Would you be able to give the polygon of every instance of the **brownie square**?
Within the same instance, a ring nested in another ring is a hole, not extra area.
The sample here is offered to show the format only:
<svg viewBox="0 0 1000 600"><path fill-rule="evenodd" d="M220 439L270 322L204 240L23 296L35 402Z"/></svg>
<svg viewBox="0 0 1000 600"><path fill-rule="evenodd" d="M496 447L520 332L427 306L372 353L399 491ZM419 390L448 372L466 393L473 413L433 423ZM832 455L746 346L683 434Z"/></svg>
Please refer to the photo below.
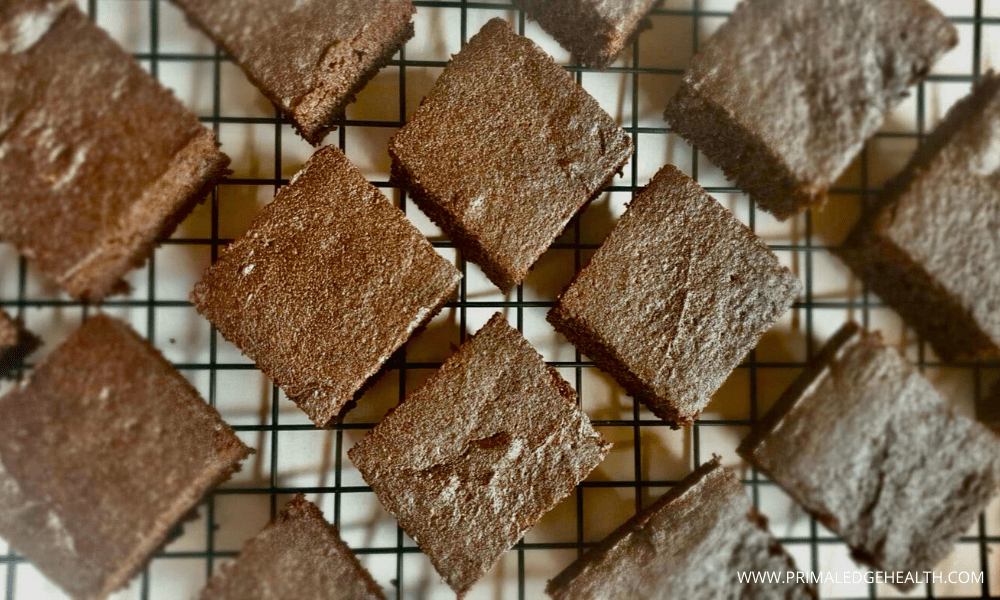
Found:
<svg viewBox="0 0 1000 600"><path fill-rule="evenodd" d="M158 239L168 237L224 173L229 161L219 150L213 134L169 92L135 62L69 0L7 0L0 8L0 234L49 278L77 299L96 301L111 293L128 289L121 276L147 259Z"/></svg>
<svg viewBox="0 0 1000 600"><path fill-rule="evenodd" d="M579 272L548 315L548 320L585 354L655 414L675 427L692 423L734 368L792 303L802 287L765 244L697 184L670 164L655 175L646 189L637 196L588 266Z"/></svg>
<svg viewBox="0 0 1000 600"><path fill-rule="evenodd" d="M498 313L430 378L349 451L349 456L389 512L396 516L402 529L413 538L448 584L461 597L534 525L602 461L610 448L576 404L576 393Z"/></svg>
<svg viewBox="0 0 1000 600"><path fill-rule="evenodd" d="M893 349L884 345L878 333L866 333L852 322L841 329L738 448L739 454L761 469L818 520L844 539L856 559L882 571L916 573L930 571L949 553L956 539L970 527L1000 486L1000 439L983 426L949 408L928 381ZM903 577L893 582L904 591L915 585Z"/></svg>
<svg viewBox="0 0 1000 600"><path fill-rule="evenodd" d="M121 321L100 315L90 318L36 369L30 382L0 399L0 535L72 598L102 599L126 584L208 492L239 468L239 462L251 453L189 383L152 346Z"/></svg>
<svg viewBox="0 0 1000 600"><path fill-rule="evenodd" d="M262 369L319 426L326 426L336 419L370 377L376 374L391 355L440 310L455 289L461 277L457 269L437 253L423 235L353 166L339 149L331 146L319 149L253 222L249 230L229 246L193 290L191 299L199 311Z"/></svg>
<svg viewBox="0 0 1000 600"><path fill-rule="evenodd" d="M661 0L514 0L515 5L524 10L530 18L536 21L565 48L571 51L576 61L589 66L603 68L613 61L633 36L648 25L644 17Z"/></svg>
<svg viewBox="0 0 1000 600"><path fill-rule="evenodd" d="M393 181L407 189L420 208L451 237L467 258L481 267L492 282L506 292L522 281L531 266L565 228L570 219L609 183L632 154L631 139L572 78L531 40L515 34L507 23L499 18L489 21L453 59L413 117L390 141Z"/></svg>
<svg viewBox="0 0 1000 600"><path fill-rule="evenodd" d="M886 186L873 213L863 216L838 253L881 298L899 312L909 325L932 344L936 353L945 360L1000 357L1000 279L995 276L1000 254L1000 75L992 72L985 75L972 94L955 105L900 175Z"/></svg>
<svg viewBox="0 0 1000 600"><path fill-rule="evenodd" d="M337 530L325 520L319 508L299 494L288 504L277 518L246 544L236 561L222 566L220 572L210 580L200 596L200 600L386 600L381 589L355 555L341 539Z"/></svg>
<svg viewBox="0 0 1000 600"><path fill-rule="evenodd" d="M959 43L956 29L928 0L744 0L720 30L701 48L684 77L681 89L669 104L665 115L673 130L693 144L749 194L756 204L782 220L825 200L827 189L840 177L866 142L882 126L886 115L908 95L907 89L923 79L941 56Z"/></svg>
<svg viewBox="0 0 1000 600"><path fill-rule="evenodd" d="M251 82L286 115L290 117L297 131L311 144L318 145L343 115L344 109L414 34L412 19L415 9L411 0L315 0L307 1L271 0L173 0L193 24L226 50L243 70Z"/></svg>
<svg viewBox="0 0 1000 600"><path fill-rule="evenodd" d="M548 583L546 592L555 600L614 598L618 600L643 600L655 598L742 598L787 600L816 598L815 590L806 584L787 581L786 575L798 571L795 562L769 533L765 519L756 513L738 477L715 458L692 473L653 504L622 525ZM755 583L740 581L739 573L774 573L779 581Z"/></svg>

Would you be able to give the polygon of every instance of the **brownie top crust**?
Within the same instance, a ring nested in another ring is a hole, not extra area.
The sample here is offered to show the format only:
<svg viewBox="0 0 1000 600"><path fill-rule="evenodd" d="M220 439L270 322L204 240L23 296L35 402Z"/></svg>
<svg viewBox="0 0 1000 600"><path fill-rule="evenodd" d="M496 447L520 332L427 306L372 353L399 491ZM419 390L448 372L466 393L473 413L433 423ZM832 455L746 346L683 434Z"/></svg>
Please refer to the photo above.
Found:
<svg viewBox="0 0 1000 600"><path fill-rule="evenodd" d="M781 164L785 175L810 194L821 195L844 171L868 139L882 126L886 114L907 96L906 89L924 77L939 57L958 44L957 29L927 0L743 0L729 20L706 43L683 78L685 87L706 100L721 119L734 121L749 136L753 137L768 156L768 162Z"/></svg>
<svg viewBox="0 0 1000 600"><path fill-rule="evenodd" d="M969 528L1000 485L1000 439L980 424L951 410L921 373L893 349L884 345L877 333L866 333L850 322L826 346L810 367L798 378L737 451L764 471L799 503L847 542L856 558L885 571L928 572L948 554L956 538ZM905 590L914 584L896 584Z"/></svg>
<svg viewBox="0 0 1000 600"><path fill-rule="evenodd" d="M7 0L0 7L0 190L0 235L73 296L94 301L122 288L121 275L147 258L157 237L169 235L207 191L207 186L224 172L229 160L219 152L212 132L93 23L69 0Z"/></svg>
<svg viewBox="0 0 1000 600"><path fill-rule="evenodd" d="M872 233L902 251L956 302L958 309L968 314L996 346L1000 348L1000 279L995 276L1000 259L1000 75L989 71L975 88L973 94L956 105L898 180L887 186L886 204L875 221Z"/></svg>
<svg viewBox="0 0 1000 600"><path fill-rule="evenodd" d="M489 21L452 60L409 123L392 138L389 150L393 160L393 178L412 191L417 204L505 291L522 280L530 267L564 229L570 219L608 182L632 154L631 140L604 110L555 61L530 40L514 33L507 23L499 18Z"/></svg>
<svg viewBox="0 0 1000 600"><path fill-rule="evenodd" d="M222 566L220 573L211 579L199 597L203 600L386 600L381 589L355 555L341 539L336 529L325 520L319 508L299 494L272 523L246 544L235 562Z"/></svg>
<svg viewBox="0 0 1000 600"><path fill-rule="evenodd" d="M549 317L557 328L661 418L678 425L692 422L730 373L791 304L802 286L762 241L694 181L669 164L657 173L644 191L636 197L596 255L565 290Z"/></svg>
<svg viewBox="0 0 1000 600"><path fill-rule="evenodd" d="M440 309L457 286L462 274L435 251L429 242L379 190L369 183L337 147L319 149L253 222L249 230L230 245L193 290L191 297L198 310L260 367L319 427L330 424L365 383L408 338Z"/></svg>
<svg viewBox="0 0 1000 600"><path fill-rule="evenodd" d="M415 9L411 0L173 0L201 30L224 47L236 60L250 79L274 104L292 116L301 134L313 144L318 144L329 128L330 122L359 89L413 34L412 19Z"/></svg>
<svg viewBox="0 0 1000 600"><path fill-rule="evenodd" d="M600 68L607 66L622 50L631 37L639 30L642 20L660 0L515 0L515 4L521 7L565 48L571 51L575 59L585 64Z"/></svg>
<svg viewBox="0 0 1000 600"><path fill-rule="evenodd" d="M385 507L428 556L439 573L461 597L551 508L568 494L603 460L610 448L575 403L576 396L571 387L541 357L521 335L498 313L430 378L349 451L349 456Z"/></svg>
<svg viewBox="0 0 1000 600"><path fill-rule="evenodd" d="M16 322L4 310L0 309L0 354L16 346L19 339L19 328Z"/></svg>
<svg viewBox="0 0 1000 600"><path fill-rule="evenodd" d="M814 590L808 586L784 581L785 573L797 570L794 561L770 535L762 518L757 516L741 482L731 470L721 467L717 458L697 469L653 504L625 523L548 583L547 592L555 600L613 599L618 600L667 600L679 598L743 598L787 600L816 598ZM746 583L739 580L738 573L778 573L782 583Z"/></svg>
<svg viewBox="0 0 1000 600"><path fill-rule="evenodd" d="M142 567L180 521L216 484L227 479L250 450L160 353L122 321L99 315L90 318L37 368L30 382L0 399L0 534L73 599L101 599L126 584L131 575Z"/></svg>

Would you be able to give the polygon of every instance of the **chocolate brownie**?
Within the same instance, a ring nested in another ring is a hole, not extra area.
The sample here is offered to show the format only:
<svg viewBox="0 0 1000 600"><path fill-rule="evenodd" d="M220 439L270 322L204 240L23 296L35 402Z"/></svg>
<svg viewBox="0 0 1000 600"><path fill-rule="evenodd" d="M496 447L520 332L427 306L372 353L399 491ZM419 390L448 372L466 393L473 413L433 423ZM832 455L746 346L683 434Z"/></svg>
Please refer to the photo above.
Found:
<svg viewBox="0 0 1000 600"><path fill-rule="evenodd" d="M20 323L12 319L6 312L0 309L0 374L4 374L20 363L25 356L40 345L40 341L33 335L22 327Z"/></svg>
<svg viewBox="0 0 1000 600"><path fill-rule="evenodd" d="M514 0L515 5L524 10L530 18L536 21L565 48L571 51L576 60L588 66L604 68L620 53L630 39L645 25L645 16L661 0Z"/></svg>
<svg viewBox="0 0 1000 600"><path fill-rule="evenodd" d="M220 152L213 133L82 13L71 0L6 0L0 7L0 191L0 235L31 260L31 264L77 299L96 301L108 294L128 289L121 276L148 259L158 238L167 237L227 170L228 158Z"/></svg>
<svg viewBox="0 0 1000 600"><path fill-rule="evenodd" d="M907 89L924 78L938 58L959 43L956 29L928 0L743 0L731 17L696 55L665 115L674 130L694 145L749 194L758 205L782 220L825 200L827 189L839 178L866 142L882 126L886 115L908 95Z"/></svg>
<svg viewBox="0 0 1000 600"><path fill-rule="evenodd" d="M1000 439L986 428L948 407L928 381L893 349L884 345L878 333L867 333L851 322L840 330L739 447L739 454L760 468L817 519L843 538L857 559L885 572L929 572L948 554L957 538L968 529L1000 486ZM897 588L910 589L914 583L896 580Z"/></svg>
<svg viewBox="0 0 1000 600"><path fill-rule="evenodd" d="M766 245L690 178L668 164L656 174L646 189L637 196L589 265L579 273L547 316L550 323L655 414L675 426L691 424L730 373L792 303L802 286Z"/></svg>
<svg viewBox="0 0 1000 600"><path fill-rule="evenodd" d="M547 512L572 491L605 457L610 448L575 403L576 396L571 387L541 357L521 335L498 313L429 379L348 452L351 459L388 511L396 516L402 529L421 547L443 578L461 597Z"/></svg>
<svg viewBox="0 0 1000 600"><path fill-rule="evenodd" d="M564 229L570 219L608 184L632 154L631 140L587 93L535 43L514 33L506 22L497 18L488 22L453 59L413 117L390 141L393 181L406 188L423 211L451 237L467 258L480 266L491 281L505 292L522 281L530 267Z"/></svg>
<svg viewBox="0 0 1000 600"><path fill-rule="evenodd" d="M686 598L742 598L785 600L816 598L815 590L805 584L785 581L786 574L797 570L794 561L768 532L765 519L756 513L739 479L715 458L692 473L653 504L625 523L549 582L547 592L555 600L613 599L620 600L644 600ZM740 573L775 573L781 582L756 583L739 581Z"/></svg>
<svg viewBox="0 0 1000 600"><path fill-rule="evenodd" d="M319 508L299 494L285 508L277 519L246 544L236 561L221 568L219 574L212 578L200 596L201 600L386 600L381 589L350 549L341 539L337 530L325 520Z"/></svg>
<svg viewBox="0 0 1000 600"><path fill-rule="evenodd" d="M912 160L908 167L885 188L875 210L862 218L838 252L871 289L903 316L907 323L931 343L939 356L946 360L1000 356L1000 281L995 274L1000 258L1000 75L991 72L984 76L971 95L955 105Z"/></svg>
<svg viewBox="0 0 1000 600"><path fill-rule="evenodd" d="M439 254L399 210L353 166L339 149L331 146L319 149L253 222L249 230L232 243L206 272L190 296L193 303L224 335L247 355L319 426L328 426L394 352L441 309L457 286L462 274Z"/></svg>
<svg viewBox="0 0 1000 600"><path fill-rule="evenodd" d="M290 117L299 133L313 145L318 145L343 115L344 108L414 34L412 19L415 9L411 0L207 0L173 0L184 12L192 23L225 49L242 68L251 82L284 113Z"/></svg>
<svg viewBox="0 0 1000 600"><path fill-rule="evenodd" d="M128 582L208 492L229 477L250 452L215 412L161 354L123 322L104 316L93 316L38 366L29 384L0 398L0 535L72 598L102 599Z"/></svg>

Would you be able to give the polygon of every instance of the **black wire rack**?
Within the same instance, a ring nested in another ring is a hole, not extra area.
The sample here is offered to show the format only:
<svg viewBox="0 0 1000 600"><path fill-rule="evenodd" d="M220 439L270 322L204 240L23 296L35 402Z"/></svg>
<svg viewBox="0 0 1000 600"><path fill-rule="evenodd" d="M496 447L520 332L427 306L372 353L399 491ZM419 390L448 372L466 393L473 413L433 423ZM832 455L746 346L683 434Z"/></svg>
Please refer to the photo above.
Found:
<svg viewBox="0 0 1000 600"><path fill-rule="evenodd" d="M200 576L195 593L221 561L236 556L238 545L220 543L219 531L235 516L222 514L220 503L246 498L266 507L264 517L273 517L290 495L300 492L322 498L327 517L341 527L344 504L371 490L350 473L345 454L351 440L373 426L372 419L349 419L321 435L324 459L317 485L298 485L283 477L283 453L289 453L284 435L318 431L293 413L275 385L266 384L269 402L255 423L236 422L235 430L257 448L261 475L225 485L210 496L201 508L202 520L184 527L185 534L202 527L203 536L187 550L170 545L161 550L124 597L159 598L166 580L186 576L173 569L157 570L158 565L183 563ZM625 398L623 411L613 419L592 415L595 425L627 449L620 462L632 476L589 479L580 485L563 513L567 534L540 541L528 535L508 555L513 564L499 587L488 587L490 598L540 598L539 586L528 582L535 557L560 551L566 563L679 480L683 473L667 478L645 476L650 458L644 455L644 436L651 430L667 430L665 424ZM762 380L774 369L794 375L819 347L817 328L821 311L836 311L871 326L882 306L856 281L844 297L831 299L817 290L821 279L817 265L836 242L825 236L826 221L809 212L794 222L792 235L769 244L780 255L792 257L793 268L805 283L804 295L794 304L791 328L803 343L800 355L776 359L753 350L737 371L738 394L746 416L717 418L710 412L682 434L688 472L718 451L709 440L720 430L748 431L767 407L760 391ZM163 245L206 247L212 261L230 240L220 233L228 215L219 202L227 186L251 186L276 190L287 182L285 149L291 130L279 113L257 117L228 116L220 85L224 66L232 61L220 47L208 53L174 53L161 50L161 17L168 0L140 0L148 10L148 49L134 54L158 78L164 64L199 64L211 71L211 112L200 117L219 134L226 125L249 125L273 130L273 176L231 177L221 183L206 202L207 236L174 235ZM915 128L882 131L866 146L855 166L856 177L835 187L832 204L856 211L873 199L878 190L873 173L880 158L874 146L881 141L910 140L912 150L925 133L931 110L928 86L947 84L967 87L985 71L987 32L1000 32L1000 7L988 13L987 0L967 0L969 13L953 16L973 54L968 72L932 75L915 90ZM680 78L684 67L649 66L643 58L641 35L626 56L603 72L623 80L630 114L621 122L636 143L635 158L609 192L629 197L643 186L638 157L649 149L649 142L670 135L669 128L640 121L640 77ZM438 597L424 585L411 583L409 557L419 556L419 549L392 523L394 543L351 543L392 598ZM504 311L519 330L525 331L528 311L546 311L554 298L537 299L522 286L504 298L484 300L469 292L469 265L455 255L465 278L448 308L460 343L469 332L473 312ZM104 311L139 311L138 327L160 348L169 342L157 336L158 313L191 308L187 300L158 298L164 264L155 257L146 265L143 292L106 301ZM949 597L985 598L1000 588L1000 531L992 531L986 513L962 540L964 570L985 573L980 589ZM256 371L248 361L230 360L216 331L209 330L206 359L175 363L179 370L195 379L212 406L219 404L221 379ZM444 68L446 61L408 59L405 47L389 66L398 69L398 119L344 119L326 141L346 150L351 129L368 128L390 133L401 127L413 102L407 95L407 70ZM0 303L26 320L47 310L74 311L83 318L94 309L55 294L39 295L31 291L29 264L21 257L15 269L16 289L8 285ZM461 44L476 32L469 15L509 16L522 34L529 26L524 15L508 3L458 0L415 0L418 10L448 10L448 26L459 30ZM774 530L805 571L822 571L826 550L844 545L807 516L800 515L798 529ZM723 21L730 13L711 9L710 0L672 1L652 13L653 21L671 21L696 52L706 21ZM413 360L405 348L389 359L389 393L398 403L419 378L417 372L433 370L440 362ZM580 269L599 244L587 235L586 218L577 217L553 248L569 258L570 275ZM12 550L0 557L0 585L7 600L38 599L23 587L29 565ZM584 381L594 366L573 349L572 359L549 361L576 387L585 410L588 399ZM679 165L718 197L739 197L739 190L704 174L712 169L692 151L688 165ZM584 496L600 491L620 493L625 514L602 518ZM755 505L768 512L762 497L776 493L776 487L756 470L745 468L744 481ZM972 400L978 400L991 370L1000 368L998 363L947 365L972 377ZM910 332L911 358L926 368L942 367ZM400 190L392 190L385 179L374 181L412 217L417 213ZM755 230L763 217L744 196L742 218ZM871 584L850 597L873 598L894 596L888 589ZM92 20L106 2L139 2L135 0L82 0ZM579 83L599 72L573 64L566 67ZM432 243L444 253L455 252L447 239L433 236ZM918 597L940 597L936 587L928 583L917 591ZM604 529L600 535L589 532L586 524L596 519ZM542 574L542 579L554 576L559 568ZM952 0L939 0L944 9Z"/></svg>

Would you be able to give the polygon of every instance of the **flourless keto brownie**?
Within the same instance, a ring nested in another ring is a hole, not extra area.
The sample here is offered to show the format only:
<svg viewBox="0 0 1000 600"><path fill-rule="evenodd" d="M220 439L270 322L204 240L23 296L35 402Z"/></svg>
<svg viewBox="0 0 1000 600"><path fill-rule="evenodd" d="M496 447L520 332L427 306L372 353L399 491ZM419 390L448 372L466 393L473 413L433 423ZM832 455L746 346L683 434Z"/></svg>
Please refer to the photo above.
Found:
<svg viewBox="0 0 1000 600"><path fill-rule="evenodd" d="M1000 357L1000 278L996 276L1000 253L1000 75L990 72L977 84L972 94L955 105L898 177L886 186L874 210L861 219L838 252L870 288L904 317L905 321L932 344L937 355L946 360Z"/></svg>
<svg viewBox="0 0 1000 600"><path fill-rule="evenodd" d="M30 382L0 399L0 535L72 598L98 600L123 587L208 492L239 468L239 462L251 453L217 414L159 352L123 322L104 316L92 316L36 369Z"/></svg>
<svg viewBox="0 0 1000 600"><path fill-rule="evenodd" d="M882 125L886 115L906 97L908 88L923 79L940 56L957 45L959 36L954 26L928 0L743 0L727 23L704 45L685 75L681 89L670 102L665 116L673 128L717 165L761 207L782 220L825 200L827 189L839 178L867 141Z"/></svg>
<svg viewBox="0 0 1000 600"><path fill-rule="evenodd" d="M570 219L611 181L632 153L631 140L603 109L559 66L533 42L514 33L505 20L493 19L455 56L411 120L391 139L392 179L409 191L420 208L451 237L467 258L480 266L491 281L505 292L522 281L531 266L565 228Z"/></svg>
<svg viewBox="0 0 1000 600"><path fill-rule="evenodd" d="M881 571L915 573L930 571L948 554L957 538L968 529L1000 486L1000 439L980 424L951 410L921 373L893 349L884 345L878 333L867 333L851 322L838 332L738 449L739 454L761 469L816 518L844 539L855 557ZM894 581L904 591L915 584L905 578Z"/></svg>
<svg viewBox="0 0 1000 600"><path fill-rule="evenodd" d="M659 417L676 426L691 424L726 378L763 335L791 305L802 285L777 259L767 246L689 177L668 164L635 199L589 265L578 274L550 312L547 319L577 347Z"/></svg>
<svg viewBox="0 0 1000 600"><path fill-rule="evenodd" d="M429 379L348 452L350 458L386 508L427 555L441 576L461 597L547 512L572 491L605 457L610 448L575 403L576 393L498 313Z"/></svg>
<svg viewBox="0 0 1000 600"><path fill-rule="evenodd" d="M172 0L182 9L193 24L226 49L242 68L249 79L283 112L290 117L299 133L313 145L318 145L343 115L343 110L414 34L412 19L415 10L411 0L206 0Z"/></svg>
<svg viewBox="0 0 1000 600"><path fill-rule="evenodd" d="M278 518L246 544L235 562L222 566L220 573L211 579L201 595L202 600L386 600L381 589L348 546L342 541L336 528L329 524L318 507L307 500L300 494L286 506Z"/></svg>
<svg viewBox="0 0 1000 600"><path fill-rule="evenodd" d="M108 294L126 289L122 276L148 259L158 238L167 237L227 170L228 158L220 152L213 133L78 9L72 0L9 0L0 5L0 235L29 259L31 264L77 299L98 301Z"/></svg>
<svg viewBox="0 0 1000 600"><path fill-rule="evenodd" d="M717 457L692 473L653 504L625 523L549 582L547 592L555 600L669 600L681 598L751 598L759 600L806 600L816 598L815 590L806 584L787 579L787 574L798 571L794 561L768 532L765 520L756 513L740 481L732 471L722 467ZM740 581L740 573L765 576L776 575L778 581L766 582Z"/></svg>
<svg viewBox="0 0 1000 600"><path fill-rule="evenodd" d="M395 206L354 167L339 149L331 146L318 150L292 180L254 220L249 230L232 243L206 272L190 296L197 309L264 371L320 427L329 425L394 352L441 309L458 284L462 274L443 258Z"/></svg>
<svg viewBox="0 0 1000 600"><path fill-rule="evenodd" d="M530 18L536 21L565 48L571 51L576 60L588 66L603 68L613 61L633 36L643 28L645 17L660 0L515 0L515 4L524 10Z"/></svg>

